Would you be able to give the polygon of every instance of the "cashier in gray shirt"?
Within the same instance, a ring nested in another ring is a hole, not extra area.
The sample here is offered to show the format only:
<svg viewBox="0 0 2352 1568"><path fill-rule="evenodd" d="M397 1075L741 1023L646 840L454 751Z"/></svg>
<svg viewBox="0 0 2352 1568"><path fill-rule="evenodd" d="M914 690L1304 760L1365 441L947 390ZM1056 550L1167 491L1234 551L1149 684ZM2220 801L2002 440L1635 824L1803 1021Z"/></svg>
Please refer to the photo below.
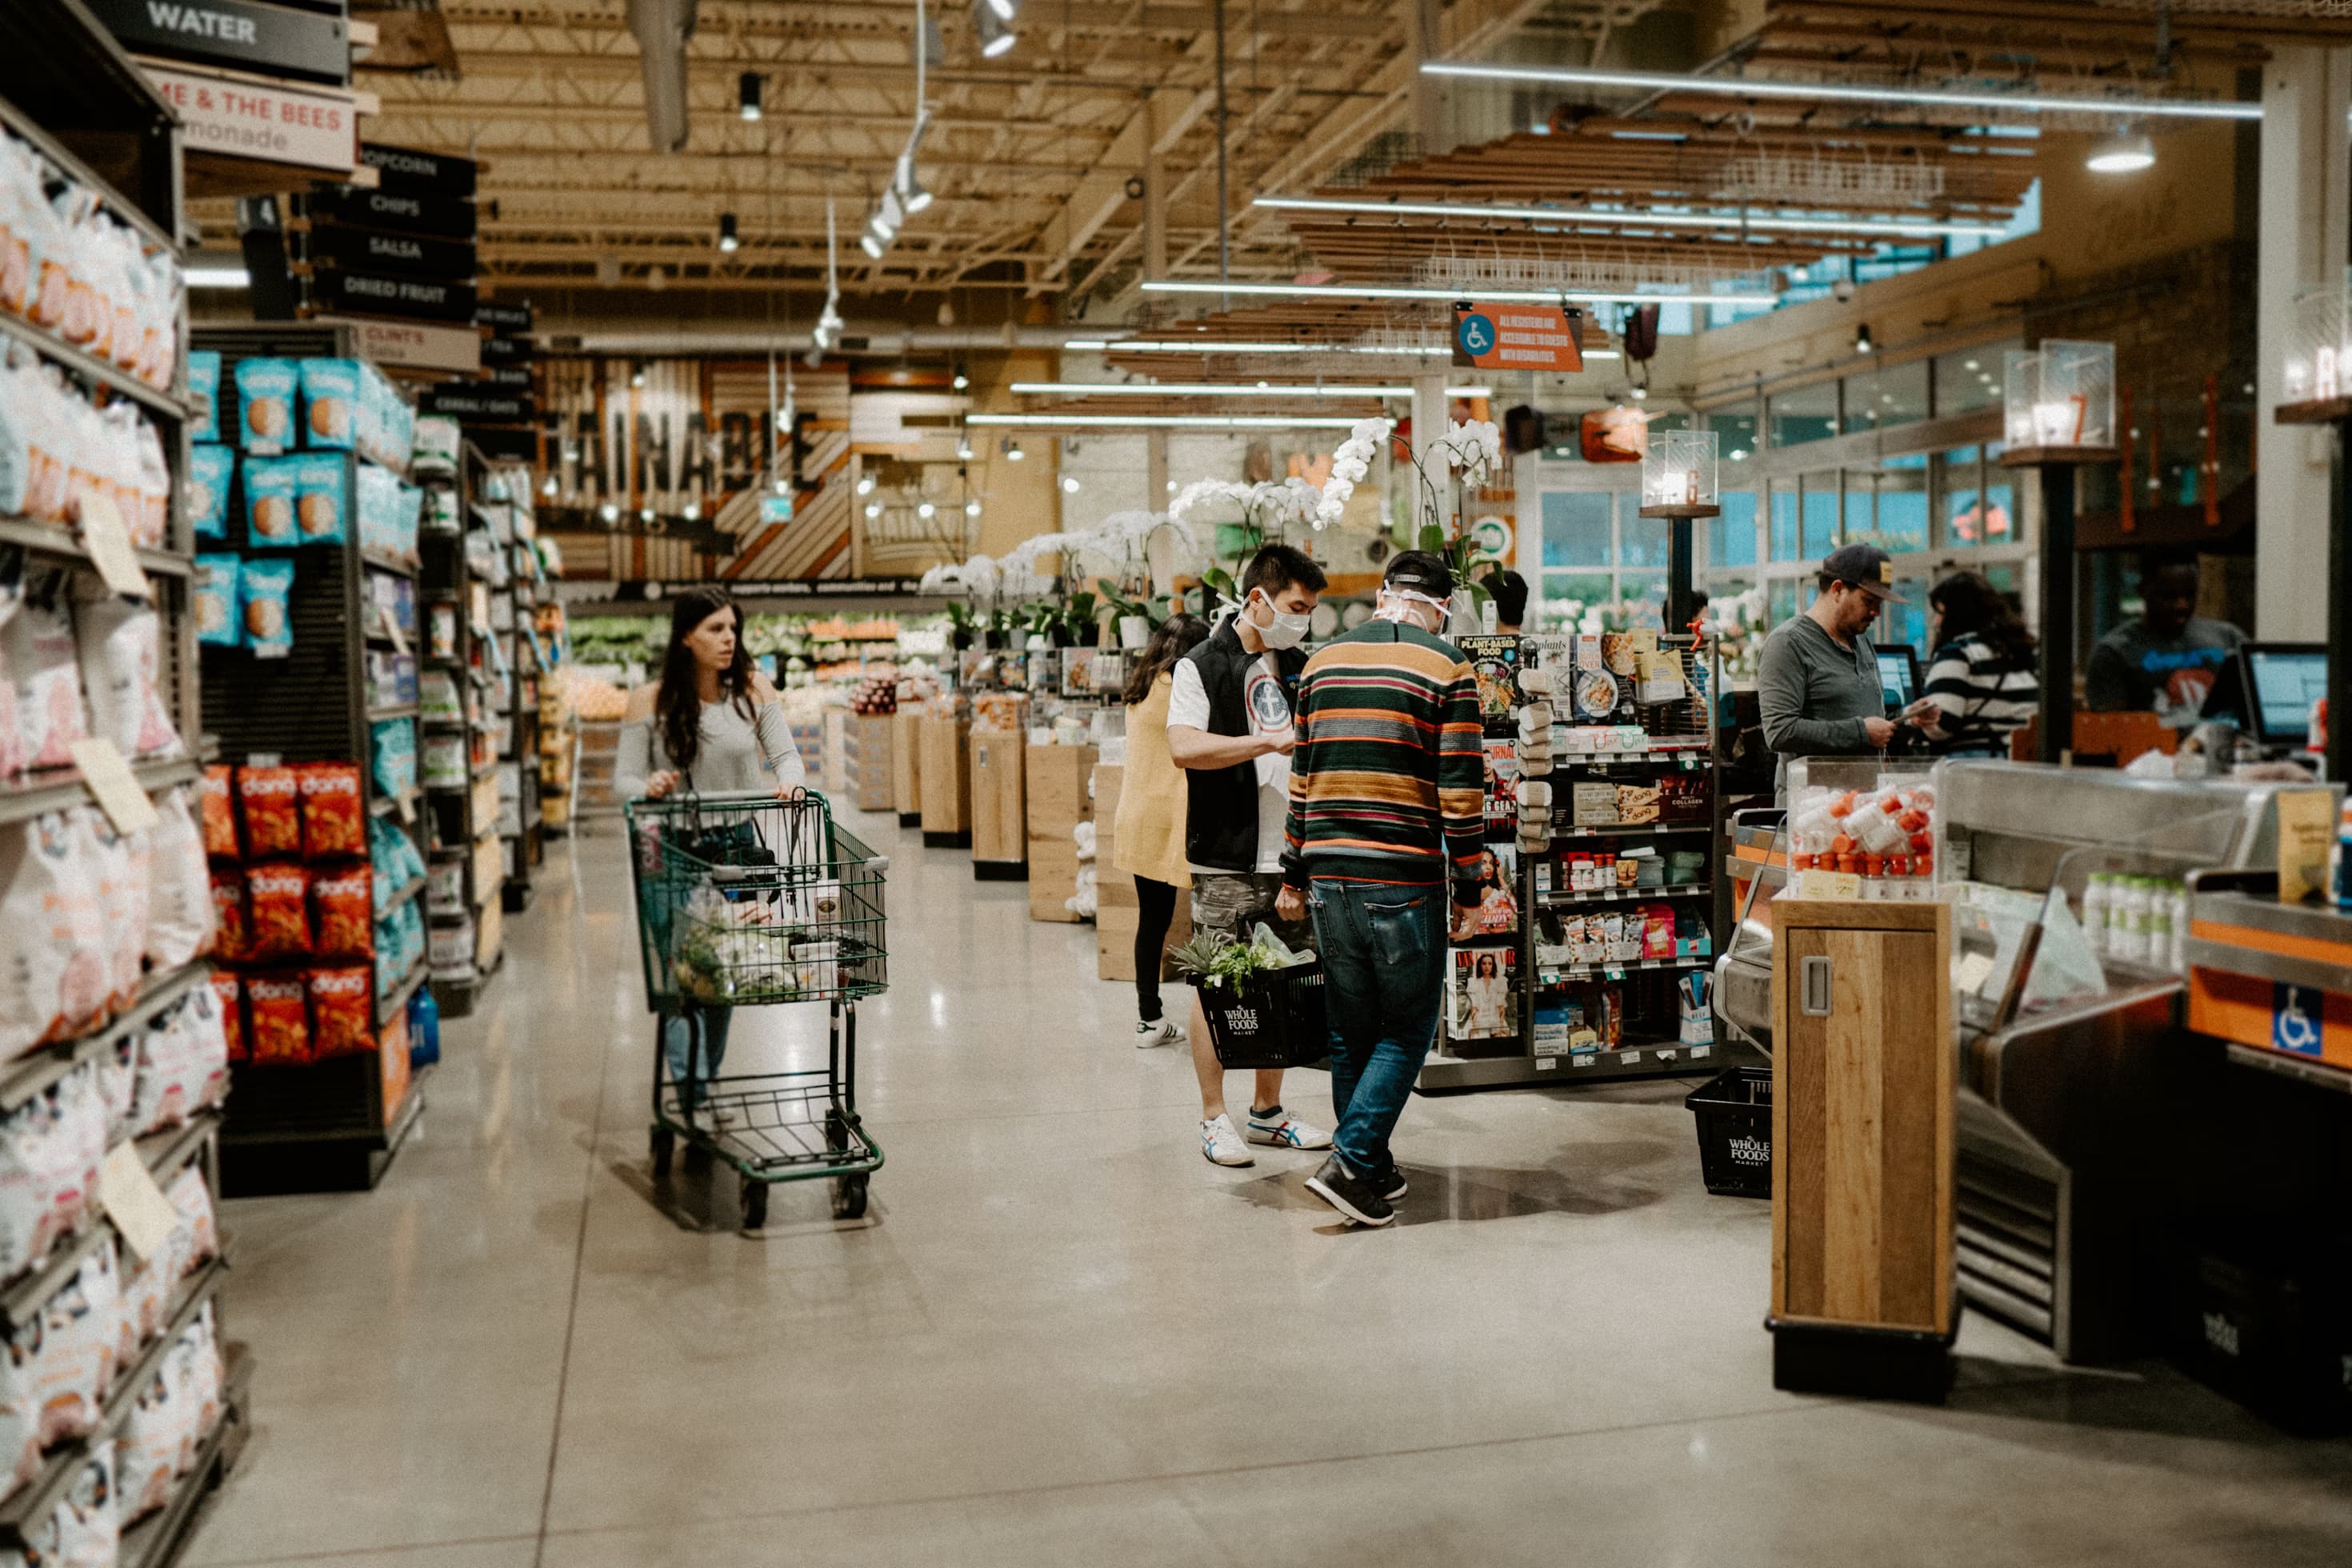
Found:
<svg viewBox="0 0 2352 1568"><path fill-rule="evenodd" d="M1885 713L1884 690L1874 648L1864 632L1886 603L1905 603L1893 593L1890 556L1871 544L1849 544L1833 551L1822 563L1817 596L1805 613L1773 628L1760 651L1758 684L1759 715L1766 742L1779 755L1775 788L1785 790L1786 764L1790 757L1867 754L1884 750L1895 730Z"/></svg>

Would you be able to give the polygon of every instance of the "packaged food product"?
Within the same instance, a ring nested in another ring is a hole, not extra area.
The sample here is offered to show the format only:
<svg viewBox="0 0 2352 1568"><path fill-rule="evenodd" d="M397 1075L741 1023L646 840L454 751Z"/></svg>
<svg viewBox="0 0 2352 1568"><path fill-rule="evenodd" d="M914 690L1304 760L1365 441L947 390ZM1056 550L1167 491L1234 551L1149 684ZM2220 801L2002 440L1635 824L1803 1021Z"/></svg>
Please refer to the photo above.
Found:
<svg viewBox="0 0 2352 1568"><path fill-rule="evenodd" d="M302 854L309 859L361 856L367 852L366 815L362 803L358 766L349 763L313 763L297 767L302 818Z"/></svg>
<svg viewBox="0 0 2352 1568"><path fill-rule="evenodd" d="M111 1438L91 1445L79 1463L73 1480L51 1517L47 1534L39 1544L42 1568L115 1568L121 1557L121 1520L117 1506L116 1441Z"/></svg>
<svg viewBox="0 0 2352 1568"><path fill-rule="evenodd" d="M191 426L191 437L194 441L211 443L220 440L218 426L218 395L222 362L221 354L217 351L194 350L187 356L186 381L189 393L196 405L196 412Z"/></svg>
<svg viewBox="0 0 2352 1568"><path fill-rule="evenodd" d="M188 1234L183 1273L191 1273L218 1254L218 1240L215 1205L200 1163L190 1162L165 1185L165 1196L178 1214Z"/></svg>
<svg viewBox="0 0 2352 1568"><path fill-rule="evenodd" d="M197 784L200 823L205 854L232 859L239 854L232 785L234 771L228 764L208 764Z"/></svg>
<svg viewBox="0 0 2352 1568"><path fill-rule="evenodd" d="M240 465L248 549L298 543L299 540L296 509L297 491L301 459L247 456Z"/></svg>
<svg viewBox="0 0 2352 1568"><path fill-rule="evenodd" d="M318 448L349 448L355 444L355 418L361 402L362 367L356 360L322 358L299 361L299 379L304 405L303 445Z"/></svg>
<svg viewBox="0 0 2352 1568"><path fill-rule="evenodd" d="M89 708L90 733L111 739L126 758L163 758L179 754L182 742L164 703L160 683L161 621L153 607L137 601L109 595L79 600L75 609L81 681Z"/></svg>
<svg viewBox="0 0 2352 1568"><path fill-rule="evenodd" d="M256 961L303 955L311 951L312 941L308 911L309 871L300 864L289 862L257 862L244 867L247 884L249 927L248 956Z"/></svg>
<svg viewBox="0 0 2352 1568"><path fill-rule="evenodd" d="M317 877L311 888L315 909L315 952L323 956L356 958L373 955L373 909L371 871L363 865L349 870Z"/></svg>
<svg viewBox="0 0 2352 1568"><path fill-rule="evenodd" d="M95 1429L112 1376L121 1345L119 1259L110 1234L43 1307L42 1432L45 1446L88 1435Z"/></svg>
<svg viewBox="0 0 2352 1568"><path fill-rule="evenodd" d="M228 962L242 962L250 956L251 929L246 911L244 878L238 867L225 867L213 869L209 879L216 937L215 951L220 958Z"/></svg>
<svg viewBox="0 0 2352 1568"><path fill-rule="evenodd" d="M130 1121L133 1136L142 1136L184 1123L189 1116L217 1101L225 1091L228 1057L227 1019L215 992L201 987L142 1033Z"/></svg>
<svg viewBox="0 0 2352 1568"><path fill-rule="evenodd" d="M181 1378L173 1374L168 1355L165 1365L141 1391L124 1422L117 1445L116 1498L121 1522L126 1526L163 1508L169 1500L192 1423ZM140 1314L143 1322L155 1293L151 1277L159 1273L152 1262L135 1271L128 1292L138 1300Z"/></svg>
<svg viewBox="0 0 2352 1568"><path fill-rule="evenodd" d="M152 853L148 835L121 836L102 812L89 810L76 814L76 855L94 868L98 883L101 959L105 968L109 1011L135 999L142 972L150 898Z"/></svg>
<svg viewBox="0 0 2352 1568"><path fill-rule="evenodd" d="M0 1061L15 1057L37 1045L79 1034L97 1018L106 1004L109 987L96 869L76 856L75 810L50 813L0 830Z"/></svg>
<svg viewBox="0 0 2352 1568"><path fill-rule="evenodd" d="M212 444L199 444L191 447L184 495L195 536L204 539L226 538L230 495L236 467L236 455L231 447Z"/></svg>
<svg viewBox="0 0 2352 1568"><path fill-rule="evenodd" d="M205 645L235 647L242 643L241 558L234 553L204 553L194 559L191 602L198 642Z"/></svg>
<svg viewBox="0 0 2352 1568"><path fill-rule="evenodd" d="M298 856L301 849L299 774L294 766L246 766L236 769L236 783L244 825L244 840L247 853L255 858Z"/></svg>
<svg viewBox="0 0 2352 1568"><path fill-rule="evenodd" d="M373 973L372 967L318 968L308 973L312 1020L312 1054L318 1059L368 1051L374 1047L373 1010Z"/></svg>
<svg viewBox="0 0 2352 1568"><path fill-rule="evenodd" d="M243 987L241 976L235 971L216 968L210 976L210 987L213 991L223 1032L226 1058L230 1061L244 1061L247 1055L243 1010Z"/></svg>
<svg viewBox="0 0 2352 1568"><path fill-rule="evenodd" d="M255 974L246 978L248 1058L255 1065L299 1065L310 1059L303 980L299 974Z"/></svg>
<svg viewBox="0 0 2352 1568"><path fill-rule="evenodd" d="M239 574L245 641L256 658L282 658L289 656L294 646L290 617L290 594L295 574L295 563L288 558L247 559Z"/></svg>
<svg viewBox="0 0 2352 1568"><path fill-rule="evenodd" d="M285 459L293 468L296 526L301 542L340 544L346 539L344 459L331 452L313 452Z"/></svg>
<svg viewBox="0 0 2352 1568"><path fill-rule="evenodd" d="M145 931L145 958L150 966L160 971L177 967L208 947L215 931L206 847L189 805L188 789L184 785L171 790L157 801L159 821L149 832L149 897Z"/></svg>
<svg viewBox="0 0 2352 1568"><path fill-rule="evenodd" d="M371 759L377 792L395 797L412 793L417 784L417 763L415 721L407 719L379 721L371 726Z"/></svg>
<svg viewBox="0 0 2352 1568"><path fill-rule="evenodd" d="M451 472L456 468L462 437L458 422L454 418L442 416L419 416L414 421L413 465L419 471Z"/></svg>
<svg viewBox="0 0 2352 1568"><path fill-rule="evenodd" d="M87 733L72 624L62 577L44 574L37 584L29 581L23 600L0 626L0 672L13 684L22 765L30 769L58 768L71 764L70 746Z"/></svg>
<svg viewBox="0 0 2352 1568"><path fill-rule="evenodd" d="M255 356L242 360L235 366L234 378L241 411L239 445L248 452L268 455L282 452L294 446L296 395L299 375L296 361Z"/></svg>

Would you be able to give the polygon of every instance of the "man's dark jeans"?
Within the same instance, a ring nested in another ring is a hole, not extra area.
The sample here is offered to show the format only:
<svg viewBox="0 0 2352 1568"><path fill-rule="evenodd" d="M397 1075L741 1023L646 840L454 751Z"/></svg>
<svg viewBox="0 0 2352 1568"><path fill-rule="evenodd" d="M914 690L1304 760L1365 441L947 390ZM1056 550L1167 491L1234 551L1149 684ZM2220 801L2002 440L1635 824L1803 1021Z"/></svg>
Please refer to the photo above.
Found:
<svg viewBox="0 0 2352 1568"><path fill-rule="evenodd" d="M1407 886L1314 879L1308 898L1325 975L1335 1114L1334 1147L1351 1172L1370 1179L1384 1179L1394 1168L1388 1142L1433 1040L1441 1008L1449 910L1444 885Z"/></svg>

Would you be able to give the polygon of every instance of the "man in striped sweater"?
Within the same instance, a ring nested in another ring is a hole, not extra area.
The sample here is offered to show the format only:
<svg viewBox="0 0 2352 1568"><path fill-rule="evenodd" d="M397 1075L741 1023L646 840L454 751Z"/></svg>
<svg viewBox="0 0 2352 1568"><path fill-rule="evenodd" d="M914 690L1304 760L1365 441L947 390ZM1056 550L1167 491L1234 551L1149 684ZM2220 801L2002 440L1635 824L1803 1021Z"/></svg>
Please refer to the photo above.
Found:
<svg viewBox="0 0 2352 1568"><path fill-rule="evenodd" d="M1448 937L1465 931L1477 905L1476 878L1483 853L1484 764L1476 680L1462 653L1439 637L1454 584L1445 563L1429 552L1407 552L1391 561L1372 619L1315 653L1300 677L1279 913L1289 919L1311 910L1326 977L1335 1112L1334 1151L1307 1186L1352 1221L1383 1226L1407 1188L1391 1158L1389 1140L1433 1040L1441 1008Z"/></svg>

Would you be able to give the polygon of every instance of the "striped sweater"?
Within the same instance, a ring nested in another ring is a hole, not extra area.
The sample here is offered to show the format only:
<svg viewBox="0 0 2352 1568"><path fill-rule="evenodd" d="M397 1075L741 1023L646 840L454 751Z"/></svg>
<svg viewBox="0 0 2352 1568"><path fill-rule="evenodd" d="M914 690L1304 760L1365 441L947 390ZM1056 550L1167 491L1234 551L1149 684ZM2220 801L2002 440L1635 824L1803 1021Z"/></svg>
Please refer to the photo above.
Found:
<svg viewBox="0 0 2352 1568"><path fill-rule="evenodd" d="M1925 730L1938 754L1976 752L2006 754L2008 734L2035 718L2039 708L2040 685L2034 658L2006 659L1979 635L1969 634L1935 650L1923 693L1939 710Z"/></svg>
<svg viewBox="0 0 2352 1568"><path fill-rule="evenodd" d="M1475 902L1475 879L1483 854L1485 771L1478 699L1473 669L1456 647L1418 628L1375 619L1321 648L1306 664L1294 705L1298 741L1293 757L1283 875L1292 886L1303 886L1310 876L1423 885L1453 879L1458 902Z"/></svg>

